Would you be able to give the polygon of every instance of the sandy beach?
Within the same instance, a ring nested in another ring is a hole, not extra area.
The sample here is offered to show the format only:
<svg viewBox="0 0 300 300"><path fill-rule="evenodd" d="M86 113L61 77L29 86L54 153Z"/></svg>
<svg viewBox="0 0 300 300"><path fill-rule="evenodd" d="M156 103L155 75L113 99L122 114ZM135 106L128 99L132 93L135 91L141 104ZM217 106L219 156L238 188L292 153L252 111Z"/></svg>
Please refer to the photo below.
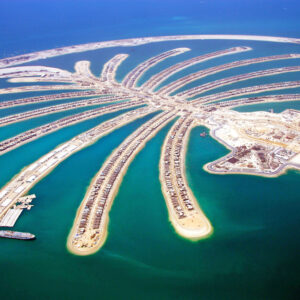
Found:
<svg viewBox="0 0 300 300"><path fill-rule="evenodd" d="M161 159L159 165L160 175L160 179L162 191L167 205L169 215L169 219L175 230L179 235L185 238L193 240L199 240L204 238L212 234L213 228L209 221L201 209L197 201L187 183L185 172L185 159L186 151L190 134L190 130L196 125L191 125L188 129L183 138L183 142L182 159L180 163L180 167L182 171L182 176L186 190L187 188L188 197L192 203L194 210L190 211L184 210L186 217L181 219L177 216L171 201L170 195L167 190L165 184L165 180L163 176L164 172L164 161L163 159L167 142L167 136L162 147L161 154ZM171 178L173 182L177 182L176 181L175 171L171 171ZM173 127L177 126L175 124Z"/></svg>

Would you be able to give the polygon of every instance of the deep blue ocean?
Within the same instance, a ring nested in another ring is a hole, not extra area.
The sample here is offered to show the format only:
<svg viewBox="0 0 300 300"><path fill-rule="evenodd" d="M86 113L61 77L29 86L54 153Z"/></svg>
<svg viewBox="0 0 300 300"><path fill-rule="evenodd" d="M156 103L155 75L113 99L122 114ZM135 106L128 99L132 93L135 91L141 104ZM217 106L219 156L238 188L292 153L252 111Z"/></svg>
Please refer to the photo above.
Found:
<svg viewBox="0 0 300 300"><path fill-rule="evenodd" d="M23 53L77 44L107 40L151 36L187 34L243 34L268 35L294 37L300 37L300 2L296 0L190 0L112 0L107 1L101 0L0 0L0 57L10 56Z"/></svg>
<svg viewBox="0 0 300 300"><path fill-rule="evenodd" d="M180 238L171 226L160 185L158 167L162 143L172 123L159 132L135 158L128 170L110 213L109 234L104 247L94 255L87 257L74 256L66 250L66 240L76 212L90 182L109 154L130 134L152 116L148 116L115 131L84 150L73 155L62 163L31 190L37 197L30 212L24 212L16 224L15 230L33 232L37 237L36 241L28 242L0 239L0 300L39 299L176 299L249 300L298 299L300 279L299 241L300 231L299 172L291 170L278 178L232 175L221 176L206 173L201 166L226 154L228 150L210 137L201 138L200 133L208 130L202 126L192 130L187 152L186 165L188 182L205 213L212 222L214 233L211 237L196 243ZM0 0L0 58L36 51L83 43L136 37L187 34L243 34L300 37L300 2L295 0L141 0ZM300 45L289 44L218 40L220 41L185 41L149 44L136 47L119 47L74 54L32 62L27 65L47 65L73 71L74 63L79 60L90 60L92 73L99 76L103 64L117 53L127 53L131 55L118 69L116 80L121 81L129 70L150 57L176 47L189 47L192 51L168 59L145 73L138 84L143 83L155 73L179 61L209 52L235 46L252 46L252 52L218 58L189 68L170 77L164 84L190 73L239 59L287 53L300 53ZM0 188L23 168L65 141L119 114L114 113L86 121L63 129L23 146L0 157ZM29 129L87 109L93 109L89 107L49 115L0 128L0 141ZM194 82L187 88L226 76L269 68L299 65L300 58L255 65L226 71ZM279 112L289 108L300 109L299 101L241 107L237 111L273 110ZM44 103L0 110L0 117L49 105ZM298 72L263 78L264 83L300 79ZM258 84L262 79L253 79L209 92L219 91ZM36 92L0 95L0 101L36 96ZM21 85L8 83L0 78L0 88ZM273 93L300 93L300 88ZM56 104L72 101L64 100Z"/></svg>

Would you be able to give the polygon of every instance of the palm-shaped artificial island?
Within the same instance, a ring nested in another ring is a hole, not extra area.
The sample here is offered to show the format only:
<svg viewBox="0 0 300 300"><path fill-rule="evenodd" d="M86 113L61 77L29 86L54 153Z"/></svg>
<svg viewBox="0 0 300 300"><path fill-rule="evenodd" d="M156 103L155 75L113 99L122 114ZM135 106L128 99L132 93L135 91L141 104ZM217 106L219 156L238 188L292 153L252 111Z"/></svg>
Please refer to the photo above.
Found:
<svg viewBox="0 0 300 300"><path fill-rule="evenodd" d="M116 72L121 63L127 58L127 54L117 54L104 64L100 76L95 76L90 70L90 61L78 61L75 65L75 72L44 66L12 66L19 64L48 57L100 48L118 46L134 46L149 42L185 39L179 37L170 37L137 39L90 44L51 50L0 60L0 78L9 78L10 82L33 82L37 84L1 89L0 94L18 93L32 91L62 90L55 94L45 95L0 102L0 109L30 104L85 97L85 99L45 107L0 118L0 127L29 119L83 107L91 107L91 109L37 127L0 142L0 156L27 143L68 126L90 119L114 112L120 112L118 116L110 119L60 145L24 169L0 190L0 226L13 226L23 209L29 206L33 196L25 195L35 184L71 155L94 143L114 130L145 116L149 119L123 141L108 157L92 181L77 212L67 243L69 250L76 254L85 255L96 252L104 244L107 233L109 211L128 167L134 158L150 139L169 123L174 122L163 143L159 167L161 186L168 210L170 220L177 233L186 238L196 240L206 237L212 233L212 227L188 186L185 174L185 153L191 129L196 126L206 126L210 131L210 135L231 150L229 154L203 167L209 172L220 174L249 174L265 176L277 176L289 168L300 169L300 111L290 109L278 114L267 112L240 113L231 109L240 106L271 102L294 101L300 100L300 94L281 94L277 92L262 96L254 96L259 93L293 89L300 87L300 81L290 81L256 85L214 93L204 94L212 90L250 79L300 71L300 66L292 66L268 69L224 78L186 89L185 86L207 76L235 68L274 61L300 59L300 54L292 53L239 60L201 70L165 84L165 81L178 72L197 64L220 57L250 51L250 47L234 47L208 53L182 61L160 71L141 84L140 80L147 71L162 61L190 50L186 48L176 48L159 54L143 62L129 72L120 83L115 78ZM273 41L299 43L298 40L280 38ZM268 40L268 37L256 37L257 40ZM48 85L39 85L40 82L53 83ZM72 92L62 92L68 89Z"/></svg>

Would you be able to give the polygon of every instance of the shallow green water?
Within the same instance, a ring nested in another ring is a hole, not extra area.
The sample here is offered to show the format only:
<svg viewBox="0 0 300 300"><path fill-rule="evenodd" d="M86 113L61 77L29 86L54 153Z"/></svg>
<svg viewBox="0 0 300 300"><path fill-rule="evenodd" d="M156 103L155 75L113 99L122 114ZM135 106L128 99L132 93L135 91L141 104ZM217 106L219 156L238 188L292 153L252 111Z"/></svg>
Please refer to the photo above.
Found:
<svg viewBox="0 0 300 300"><path fill-rule="evenodd" d="M65 248L66 239L74 216L91 178L96 173L104 159L121 140L144 121L140 120L111 134L85 150L74 155L65 161L30 191L38 195L37 204L29 213L25 213L17 223L16 230L30 230L38 236L37 240L28 243L19 241L1 240L1 265L6 275L1 282L2 287L14 281L18 287L15 291L7 290L7 299L30 299L87 299L97 295L104 299L116 299L126 295L126 299L150 299L158 296L164 299L180 298L199 299L292 299L299 279L299 264L295 264L299 242L295 237L299 236L298 218L300 207L294 188L299 180L299 174L291 172L276 179L269 179L247 176L221 176L208 174L201 169L203 164L224 154L228 151L209 137L203 138L199 136L204 128L197 128L192 131L187 158L188 180L201 206L214 226L214 233L211 238L195 243L185 240L176 235L168 220L167 210L161 193L158 174L159 151L168 128L161 131L134 160L123 182L110 214L109 235L105 246L97 254L87 257L78 257L71 254Z"/></svg>

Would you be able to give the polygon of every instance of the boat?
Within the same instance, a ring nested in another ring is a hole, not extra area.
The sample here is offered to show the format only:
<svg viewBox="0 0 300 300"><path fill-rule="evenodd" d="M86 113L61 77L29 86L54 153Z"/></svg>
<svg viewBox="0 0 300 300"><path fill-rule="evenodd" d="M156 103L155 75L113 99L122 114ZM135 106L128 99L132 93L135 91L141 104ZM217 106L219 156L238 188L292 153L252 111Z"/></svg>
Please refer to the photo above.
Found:
<svg viewBox="0 0 300 300"><path fill-rule="evenodd" d="M34 240L36 238L35 235L31 234L32 233L21 232L6 230L0 230L0 237L5 238L15 239L22 240Z"/></svg>

